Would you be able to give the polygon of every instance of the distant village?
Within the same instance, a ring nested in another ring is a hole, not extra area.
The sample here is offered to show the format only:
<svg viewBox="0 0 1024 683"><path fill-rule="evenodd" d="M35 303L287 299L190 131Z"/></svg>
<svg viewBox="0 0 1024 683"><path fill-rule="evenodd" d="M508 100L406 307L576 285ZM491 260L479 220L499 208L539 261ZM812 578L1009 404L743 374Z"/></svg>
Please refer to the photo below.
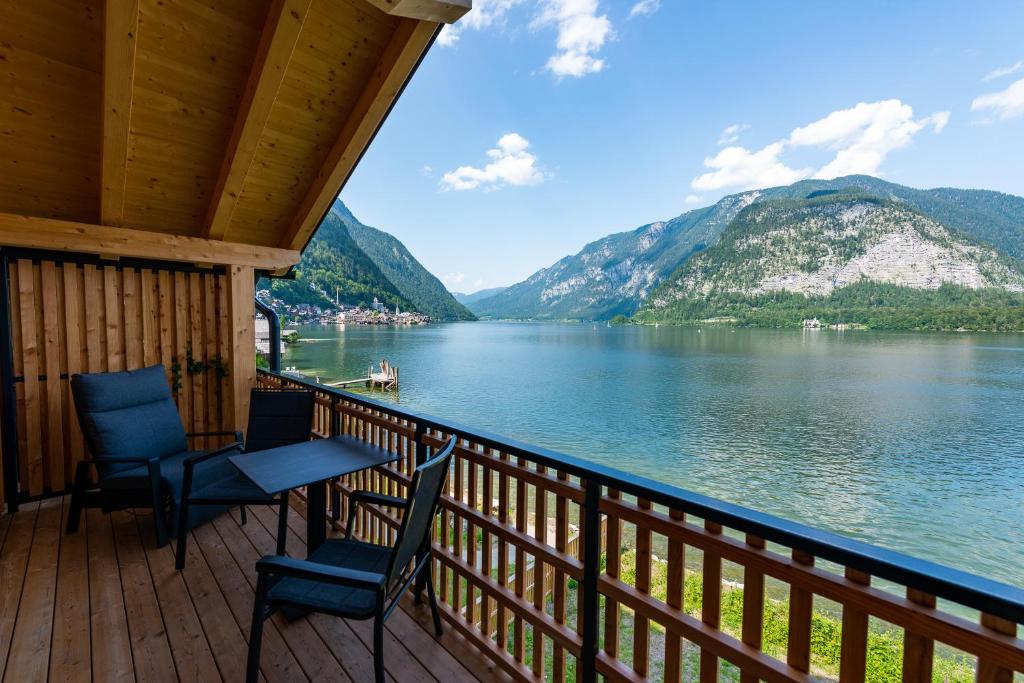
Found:
<svg viewBox="0 0 1024 683"><path fill-rule="evenodd" d="M274 298L270 289L257 290L257 298L268 305L290 324L343 324L366 325L418 325L430 323L430 316L410 311L401 311L397 304L392 311L375 297L369 308L340 304L323 306L315 304L289 304L278 298Z"/></svg>

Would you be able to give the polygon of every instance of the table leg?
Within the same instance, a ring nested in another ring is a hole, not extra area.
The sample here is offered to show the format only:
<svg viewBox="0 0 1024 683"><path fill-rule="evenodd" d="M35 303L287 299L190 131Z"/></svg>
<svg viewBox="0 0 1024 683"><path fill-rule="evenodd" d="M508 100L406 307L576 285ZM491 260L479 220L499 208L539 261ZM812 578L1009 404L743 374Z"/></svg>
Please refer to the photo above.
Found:
<svg viewBox="0 0 1024 683"><path fill-rule="evenodd" d="M307 549L310 554L319 547L326 539L327 504L326 481L307 486Z"/></svg>

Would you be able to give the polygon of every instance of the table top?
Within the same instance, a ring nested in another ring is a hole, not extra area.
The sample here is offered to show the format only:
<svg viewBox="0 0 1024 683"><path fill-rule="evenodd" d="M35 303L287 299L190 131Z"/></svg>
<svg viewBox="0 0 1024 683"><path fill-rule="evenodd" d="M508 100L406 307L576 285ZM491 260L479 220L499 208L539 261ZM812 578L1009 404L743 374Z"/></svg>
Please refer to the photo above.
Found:
<svg viewBox="0 0 1024 683"><path fill-rule="evenodd" d="M401 456L377 447L350 436L339 436L326 439L318 439L246 454L232 456L228 459L246 476L268 495L272 495L399 460Z"/></svg>

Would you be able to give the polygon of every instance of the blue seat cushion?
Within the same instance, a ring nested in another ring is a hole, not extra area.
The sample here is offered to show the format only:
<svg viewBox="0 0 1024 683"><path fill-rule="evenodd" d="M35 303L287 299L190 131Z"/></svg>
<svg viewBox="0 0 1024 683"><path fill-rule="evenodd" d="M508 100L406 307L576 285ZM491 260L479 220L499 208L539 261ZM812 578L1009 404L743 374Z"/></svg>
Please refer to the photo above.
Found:
<svg viewBox="0 0 1024 683"><path fill-rule="evenodd" d="M102 476L136 468L137 463L117 463L120 458L166 458L187 450L186 436L162 364L141 369L121 372L77 374L72 377L71 385L78 417L92 456L97 459L110 461L99 468Z"/></svg>
<svg viewBox="0 0 1024 683"><path fill-rule="evenodd" d="M269 602L289 604L343 617L366 617L373 614L376 604L376 592L372 590L331 584L301 578L283 577L267 593ZM391 548L349 539L332 539L326 541L309 556L309 560L316 563L356 570L385 574L392 552Z"/></svg>
<svg viewBox="0 0 1024 683"><path fill-rule="evenodd" d="M193 475L191 498L214 498L247 502L269 501L272 497L267 495L237 470L226 458L237 453L231 451L196 465ZM176 538L184 478L184 463L188 458L200 455L201 451L182 451L160 460L160 472L167 508L168 533ZM129 469L119 470L101 479L100 488L109 491L124 489L146 489L149 485L148 467L143 465ZM187 529L192 529L218 516L232 505L193 504L189 506Z"/></svg>

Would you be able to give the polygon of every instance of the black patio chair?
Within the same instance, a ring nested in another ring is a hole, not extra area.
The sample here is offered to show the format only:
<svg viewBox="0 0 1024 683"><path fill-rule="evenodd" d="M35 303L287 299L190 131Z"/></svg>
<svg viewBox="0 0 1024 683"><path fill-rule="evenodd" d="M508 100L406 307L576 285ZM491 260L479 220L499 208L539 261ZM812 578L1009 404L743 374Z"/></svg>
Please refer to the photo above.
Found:
<svg viewBox="0 0 1024 683"><path fill-rule="evenodd" d="M218 452L197 456L186 463L182 485L177 528L194 529L190 519L194 513L193 506L212 507L221 511L226 506L240 506L242 524L246 523L246 505L278 505L277 554L284 555L286 550L288 501L290 493L286 491L277 496L269 496L228 462L231 471L219 478L196 477L196 465L224 456ZM310 390L286 389L255 389L251 391L247 431L243 453L250 453L309 440L311 432L315 398ZM176 569L181 570L185 565L188 533L179 533L177 537ZM235 432L238 445L242 444L242 435Z"/></svg>
<svg viewBox="0 0 1024 683"><path fill-rule="evenodd" d="M71 497L66 533L73 533L78 530L82 508L100 506L105 512L136 507L153 508L157 547L162 547L175 532L176 514L166 515L168 507L175 513L187 460L199 456L212 457L236 452L237 444L232 443L208 452L188 451L187 435L183 427L162 364L142 369L122 372L75 374L70 382L77 415L90 456L77 464ZM94 483L89 475L92 465L97 469L98 480Z"/></svg>
<svg viewBox="0 0 1024 683"><path fill-rule="evenodd" d="M414 471L407 499L358 490L350 496L348 523L344 538L327 540L305 560L279 556L264 556L256 565L258 576L249 644L246 680L251 683L258 680L263 623L277 609L284 607L360 620L373 619L373 649L375 681L381 683L385 680L383 657L383 625L411 584L418 579L415 601L420 602L420 586L426 587L436 633L441 636L441 623L430 573L431 557L430 538L438 503L449 469L455 444L453 437L444 449ZM382 546L352 538L352 524L357 504L371 504L405 509L394 547Z"/></svg>

